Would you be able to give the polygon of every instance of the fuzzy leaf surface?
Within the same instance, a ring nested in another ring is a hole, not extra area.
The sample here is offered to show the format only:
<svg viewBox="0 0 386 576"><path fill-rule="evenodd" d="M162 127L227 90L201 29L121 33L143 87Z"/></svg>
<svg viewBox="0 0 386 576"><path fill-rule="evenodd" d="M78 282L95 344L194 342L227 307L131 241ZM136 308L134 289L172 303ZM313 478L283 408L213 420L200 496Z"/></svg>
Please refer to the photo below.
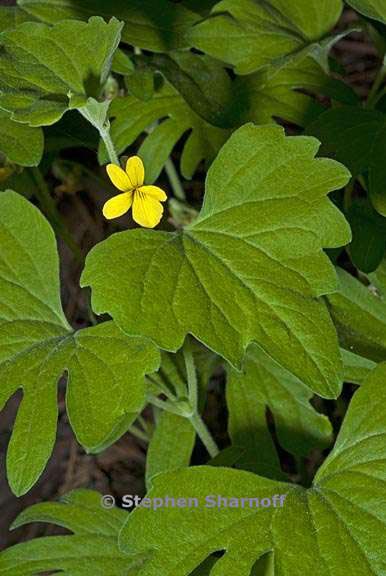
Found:
<svg viewBox="0 0 386 576"><path fill-rule="evenodd" d="M335 332L324 304L317 297L336 290L336 273L322 249L349 243L350 230L342 215L327 197L328 192L344 186L349 177L347 169L333 161L315 158L319 143L312 138L286 137L281 127L245 125L232 135L220 152L208 173L203 207L196 221L178 233L132 230L112 235L89 252L81 283L92 286L94 310L98 313L109 312L121 328L129 334L139 334L151 338L163 349L174 351L180 348L188 332L236 366L240 366L247 345L254 340L271 356L315 391L328 397L335 396L340 388L341 361Z"/></svg>
<svg viewBox="0 0 386 576"><path fill-rule="evenodd" d="M221 0L214 7L209 17L198 23L193 27L189 35L194 46L206 53L235 67L236 72L240 74L248 74L273 63L282 63L285 58L293 57L299 54L305 54L333 28L339 19L343 6L341 0L297 0L289 3L282 0L272 0L257 3L252 0L241 0L236 3L231 0Z"/></svg>
<svg viewBox="0 0 386 576"><path fill-rule="evenodd" d="M101 504L101 494L89 490L76 490L66 495L58 502L46 502L37 504L23 511L13 524L13 529L34 522L44 522L63 527L71 531L71 535L42 537L10 547L0 555L0 576L36 576L44 572L55 570L66 576L88 576L92 574L96 576L134 576L138 567L137 561L118 549L118 536L128 514L118 508L104 509Z"/></svg>
<svg viewBox="0 0 386 576"><path fill-rule="evenodd" d="M62 21L52 26L36 22L26 22L12 29L0 33L0 107L12 113L14 120L34 126L50 125L56 122L70 108L77 108L86 104L88 97L98 97L102 86L110 70L113 55L119 43L122 24L114 18L107 24L101 17L92 17L87 23L73 20Z"/></svg>
<svg viewBox="0 0 386 576"><path fill-rule="evenodd" d="M57 381L65 373L69 374L66 401L70 422L80 443L89 451L96 451L123 433L144 405L146 392L144 375L157 369L159 362L159 353L151 343L140 338L128 338L111 321L75 332L68 324L61 307L59 285L59 265L54 234L47 221L35 207L15 192L8 191L0 194L0 407L4 406L9 397L22 387L23 398L19 408L7 454L8 479L12 489L18 495L27 492L40 475L50 455L55 441L58 411L57 404Z"/></svg>
<svg viewBox="0 0 386 576"><path fill-rule="evenodd" d="M250 473L223 468L196 467L158 476L148 497L196 497L199 505L190 508L164 507L162 511L140 508L131 514L121 534L121 544L129 553L149 554L149 558L138 571L138 576L187 576L211 554L217 552L223 553L209 572L210 576L250 576L256 560L273 551L273 573L277 576L303 576L309 574L324 576L328 574L362 576L383 576L386 564L386 554L384 543L386 536L386 512L380 503L386 496L386 476L384 464L386 456L386 422L384 413L386 365L384 363L371 373L365 384L354 396L333 450L318 471L310 489L266 479ZM281 494L286 495L284 506L258 507L248 506L206 507L206 497L210 495L234 498L269 498Z"/></svg>
<svg viewBox="0 0 386 576"><path fill-rule="evenodd" d="M10 114L0 109L0 150L10 161L23 166L37 166L40 162L43 154L44 146L44 140L43 133L41 128L33 128L16 122L10 119Z"/></svg>
<svg viewBox="0 0 386 576"><path fill-rule="evenodd" d="M197 14L185 7L168 0L120 0L84 0L80 2L76 0L18 0L18 5L29 14L45 22L54 23L64 19L75 19L86 20L95 15L101 16L108 20L114 16L125 23L122 33L122 40L127 43L147 50L161 52L189 47L185 32L199 19Z"/></svg>

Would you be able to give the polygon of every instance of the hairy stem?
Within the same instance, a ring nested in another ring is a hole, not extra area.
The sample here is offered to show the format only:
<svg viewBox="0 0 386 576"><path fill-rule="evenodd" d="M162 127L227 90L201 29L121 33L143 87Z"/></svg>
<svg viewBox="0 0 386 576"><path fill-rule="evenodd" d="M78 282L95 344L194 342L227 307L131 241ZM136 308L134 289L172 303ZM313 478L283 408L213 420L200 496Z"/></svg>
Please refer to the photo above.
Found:
<svg viewBox="0 0 386 576"><path fill-rule="evenodd" d="M111 163L115 164L119 166L120 166L119 159L117 154L113 143L111 138L110 131L109 127L107 128L103 128L103 130L100 130L100 135L106 147Z"/></svg>
<svg viewBox="0 0 386 576"><path fill-rule="evenodd" d="M165 170L167 174L169 180L174 193L175 197L183 201L187 200L186 199L185 192L179 177L177 171L171 158L169 157L165 164Z"/></svg>
<svg viewBox="0 0 386 576"><path fill-rule="evenodd" d="M183 348L183 352L187 376L188 390L188 395L189 401L193 411L197 413L198 403L198 386L197 375L191 344L189 337L187 337L184 344Z"/></svg>
<svg viewBox="0 0 386 576"><path fill-rule="evenodd" d="M199 414L196 411L189 419L197 434L203 443L209 454L212 458L216 457L219 453L219 449L209 430Z"/></svg>

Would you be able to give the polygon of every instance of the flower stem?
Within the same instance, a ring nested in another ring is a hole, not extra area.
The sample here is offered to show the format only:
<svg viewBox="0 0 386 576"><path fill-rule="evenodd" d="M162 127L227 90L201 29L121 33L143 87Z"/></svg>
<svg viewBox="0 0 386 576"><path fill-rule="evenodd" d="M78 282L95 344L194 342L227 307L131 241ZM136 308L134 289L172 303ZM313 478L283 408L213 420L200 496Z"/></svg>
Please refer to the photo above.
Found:
<svg viewBox="0 0 386 576"><path fill-rule="evenodd" d="M216 456L219 452L217 445L210 432L199 413L198 408L198 385L197 372L193 355L191 341L189 337L187 337L184 343L183 350L187 377L188 389L188 395L189 403L192 409L192 414L189 419L197 434L201 440L212 458Z"/></svg>
<svg viewBox="0 0 386 576"><path fill-rule="evenodd" d="M129 429L129 432L139 439L143 441L148 443L149 442L149 438L148 434L144 431L139 429L138 427L133 424Z"/></svg>
<svg viewBox="0 0 386 576"><path fill-rule="evenodd" d="M219 453L219 449L209 430L198 412L195 412L189 419L194 429L206 448L209 454L212 458L216 457Z"/></svg>
<svg viewBox="0 0 386 576"><path fill-rule="evenodd" d="M374 108L380 96L379 91L383 82L385 78L386 72L386 59L385 59L377 74L368 96L365 106L367 108Z"/></svg>
<svg viewBox="0 0 386 576"><path fill-rule="evenodd" d="M186 198L185 192L179 177L177 171L171 158L169 157L165 164L165 170L173 190L175 197L185 202Z"/></svg>
<svg viewBox="0 0 386 576"><path fill-rule="evenodd" d="M114 145L111 138L109 126L108 128L104 128L100 130L99 129L100 135L106 147L107 152L111 162L112 163L117 165L120 166L119 159L117 153L116 153Z"/></svg>
<svg viewBox="0 0 386 576"><path fill-rule="evenodd" d="M187 337L184 344L183 348L183 352L187 376L188 390L188 396L192 409L197 413L198 401L198 386L197 375L191 344L189 337Z"/></svg>

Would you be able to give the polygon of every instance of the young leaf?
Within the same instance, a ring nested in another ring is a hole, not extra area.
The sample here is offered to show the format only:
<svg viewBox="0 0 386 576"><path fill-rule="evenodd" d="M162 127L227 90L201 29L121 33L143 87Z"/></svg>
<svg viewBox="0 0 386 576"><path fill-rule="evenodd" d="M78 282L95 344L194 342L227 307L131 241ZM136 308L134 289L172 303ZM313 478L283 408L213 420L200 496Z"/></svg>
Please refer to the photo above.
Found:
<svg viewBox="0 0 386 576"><path fill-rule="evenodd" d="M230 134L230 131L214 127L203 120L190 108L179 94L170 85L166 84L154 96L150 101L144 101L131 96L115 99L110 108L110 114L113 119L111 126L111 136L118 154L122 153L129 146L145 131L149 132L138 152L144 162L147 182L152 183L156 180L175 146L185 132L191 131L185 143L181 157L181 172L185 178L191 178L202 160L212 161L223 144ZM101 163L105 163L108 159L105 147L101 144L99 158Z"/></svg>
<svg viewBox="0 0 386 576"><path fill-rule="evenodd" d="M273 414L279 444L288 451L299 456L307 456L310 450L315 447L324 448L330 443L332 436L332 427L327 417L317 412L310 403L313 394L294 376L282 368L255 345L251 345L248 349L245 359L242 373L230 370L227 386L227 403L229 414L229 433L233 444L244 447L245 453L241 460L236 463L238 467L272 478L282 479L280 463L272 437L267 427L266 412L267 406Z"/></svg>
<svg viewBox="0 0 386 576"><path fill-rule="evenodd" d="M164 411L159 418L153 435L149 444L146 462L146 480L147 486L151 486L152 480L155 476L162 472L166 472L189 465L195 441L196 433L190 421L186 418Z"/></svg>
<svg viewBox="0 0 386 576"><path fill-rule="evenodd" d="M180 348L188 332L234 365L239 367L247 344L254 340L272 357L321 395L336 396L340 388L341 361L335 333L325 306L317 297L336 290L336 273L321 247L335 247L347 243L350 238L349 228L342 215L327 197L327 193L344 185L349 177L347 170L332 160L314 159L319 143L311 138L285 137L283 129L277 126L260 127L246 125L232 135L220 152L208 173L204 205L197 220L179 233L132 230L112 235L89 253L82 279L83 285L92 285L94 307L97 313L109 311L119 326L129 334L142 334L151 338L162 348L172 351Z"/></svg>
<svg viewBox="0 0 386 576"><path fill-rule="evenodd" d="M131 553L149 553L149 558L138 571L138 576L186 576L213 552L224 552L211 571L211 576L249 576L256 561L268 551L273 551L274 573L278 576L292 576L338 574L354 574L358 576L381 575L386 564L386 518L384 508L379 504L386 496L386 479L382 463L386 457L386 434L384 413L386 366L381 364L369 377L364 385L353 398L334 448L319 470L310 489L269 480L250 473L223 468L196 467L158 476L148 497L176 497L197 498L197 505L190 508L164 507L161 512L140 507L131 514L121 533L121 545ZM239 499L233 506L216 507L217 497ZM251 506L241 498L260 498L260 507ZM282 508L279 503L278 495L287 495ZM270 499L271 506L264 506L267 502L264 498ZM207 507L213 500L215 504L212 508Z"/></svg>
<svg viewBox="0 0 386 576"><path fill-rule="evenodd" d="M349 5L357 11L362 14L370 18L378 20L383 23L386 23L386 6L384 0L346 0Z"/></svg>
<svg viewBox="0 0 386 576"><path fill-rule="evenodd" d="M331 315L336 326L341 344L344 348L371 360L378 362L386 360L386 303L384 294L377 294L345 271L338 267L339 285L339 291L328 296L328 301Z"/></svg>
<svg viewBox="0 0 386 576"><path fill-rule="evenodd" d="M342 348L341 351L344 368L344 381L347 382L353 383L358 385L362 384L372 370L376 367L376 363L363 357Z"/></svg>
<svg viewBox="0 0 386 576"><path fill-rule="evenodd" d="M192 43L195 47L216 58L233 65L238 74L248 74L272 63L283 62L284 57L310 53L318 41L322 40L338 21L342 10L342 0L327 0L322 3L316 0L297 0L296 3L283 0L272 0L258 3L251 0L240 0L236 3L231 0L221 0L214 7L209 17L193 26L189 34Z"/></svg>
<svg viewBox="0 0 386 576"><path fill-rule="evenodd" d="M56 524L74 532L70 535L42 537L10 547L0 555L0 575L5 576L34 576L49 571L58 571L65 576L131 576L136 574L141 561L120 551L118 547L118 535L127 517L127 513L117 508L107 509L102 507L100 494L86 490L77 490L64 496L60 502L37 504L22 512L13 524L13 529L34 522L42 522Z"/></svg>
<svg viewBox="0 0 386 576"><path fill-rule="evenodd" d="M4 154L10 161L23 166L37 166L40 162L43 154L44 144L44 140L43 133L41 128L33 128L13 121L7 112L0 110L0 152Z"/></svg>
<svg viewBox="0 0 386 576"><path fill-rule="evenodd" d="M97 97L109 72L113 55L119 43L122 24L114 18L107 24L99 17L91 17L88 23L76 21L64 21L52 26L34 22L27 22L0 34L0 106L11 113L14 120L34 126L50 125L56 122L70 108L77 108L87 104L87 97Z"/></svg>
<svg viewBox="0 0 386 576"><path fill-rule="evenodd" d="M107 20L114 16L118 17L125 25L122 32L122 40L127 43L140 48L157 52L167 51L189 47L186 35L187 30L199 19L198 15L180 4L167 0L119 0L83 0L79 2L72 0L18 0L18 5L31 15L45 22L54 23L66 19L74 19L87 20L91 16L97 15L103 17Z"/></svg>
<svg viewBox="0 0 386 576"><path fill-rule="evenodd" d="M384 152L386 144L386 115L378 111L365 109L358 107L341 107L326 111L307 127L307 133L317 137L322 143L324 153L333 155L337 159L348 167L354 177L368 172L369 178L369 191L371 200L377 211L386 217L386 190L385 186L386 174L386 165L384 161Z"/></svg>
<svg viewBox="0 0 386 576"><path fill-rule="evenodd" d="M18 495L25 493L39 477L51 453L55 439L57 422L57 382L64 372L68 372L67 407L70 421L80 443L89 451L98 451L110 437L115 439L124 422L127 428L145 403L145 388L144 375L157 369L159 362L159 353L151 343L140 338L128 338L111 322L74 332L66 321L61 307L59 291L58 259L53 232L40 212L26 200L14 192L9 191L0 194L0 333L1 337L0 358L0 407L19 388L23 388L23 397L16 420L7 455L8 479L12 489Z"/></svg>

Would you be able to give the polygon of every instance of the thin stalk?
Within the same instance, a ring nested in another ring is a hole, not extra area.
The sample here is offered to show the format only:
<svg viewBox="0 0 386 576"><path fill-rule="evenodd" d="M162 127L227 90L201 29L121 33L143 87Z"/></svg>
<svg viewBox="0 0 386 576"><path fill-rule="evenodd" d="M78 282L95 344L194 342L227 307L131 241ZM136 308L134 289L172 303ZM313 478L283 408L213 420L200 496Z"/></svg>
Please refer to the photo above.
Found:
<svg viewBox="0 0 386 576"><path fill-rule="evenodd" d="M384 61L382 65L378 71L375 79L368 96L365 106L368 108L374 108L374 107L378 100L378 93L381 86L385 78L386 70L386 62Z"/></svg>
<svg viewBox="0 0 386 576"><path fill-rule="evenodd" d="M172 402L176 400L176 398L166 385L162 380L162 376L159 377L159 379L156 379L150 375L146 376L146 378L155 386Z"/></svg>
<svg viewBox="0 0 386 576"><path fill-rule="evenodd" d="M139 439L148 443L149 441L149 437L146 432L143 431L134 425L133 425L129 428L129 432Z"/></svg>
<svg viewBox="0 0 386 576"><path fill-rule="evenodd" d="M354 187L354 180L352 179L346 187L344 191L343 204L343 206L346 213L349 209L352 203L352 195Z"/></svg>
<svg viewBox="0 0 386 576"><path fill-rule="evenodd" d="M209 454L212 458L216 457L219 453L219 449L209 430L199 414L196 411L189 419L194 429L206 448Z"/></svg>
<svg viewBox="0 0 386 576"><path fill-rule="evenodd" d="M120 166L119 159L112 141L109 128L105 128L102 130L100 130L100 135L106 147L107 152L111 162L112 163L117 165Z"/></svg>
<svg viewBox="0 0 386 576"><path fill-rule="evenodd" d="M174 193L175 197L185 202L186 198L185 192L176 169L173 162L171 158L169 157L165 164L165 170L167 174L169 180Z"/></svg>
<svg viewBox="0 0 386 576"><path fill-rule="evenodd" d="M197 434L203 443L212 458L216 456L219 452L217 445L210 432L203 420L198 411L198 386L197 373L192 350L191 341L189 337L187 337L183 347L183 352L187 376L188 388L188 399L193 412L189 419Z"/></svg>
<svg viewBox="0 0 386 576"><path fill-rule="evenodd" d="M50 192L46 182L39 168L37 167L31 168L31 173L36 184L35 194L43 211L58 234L70 249L78 262L83 263L83 256L79 247L74 240L62 220L59 212Z"/></svg>
<svg viewBox="0 0 386 576"><path fill-rule="evenodd" d="M181 416L181 410L171 402L169 401L164 401L155 396L149 393L148 397L148 401L155 406L161 409L178 415Z"/></svg>
<svg viewBox="0 0 386 576"><path fill-rule="evenodd" d="M187 376L188 390L188 395L189 401L193 411L197 413L198 401L198 386L197 375L191 344L188 336L184 344L183 348L183 352Z"/></svg>

